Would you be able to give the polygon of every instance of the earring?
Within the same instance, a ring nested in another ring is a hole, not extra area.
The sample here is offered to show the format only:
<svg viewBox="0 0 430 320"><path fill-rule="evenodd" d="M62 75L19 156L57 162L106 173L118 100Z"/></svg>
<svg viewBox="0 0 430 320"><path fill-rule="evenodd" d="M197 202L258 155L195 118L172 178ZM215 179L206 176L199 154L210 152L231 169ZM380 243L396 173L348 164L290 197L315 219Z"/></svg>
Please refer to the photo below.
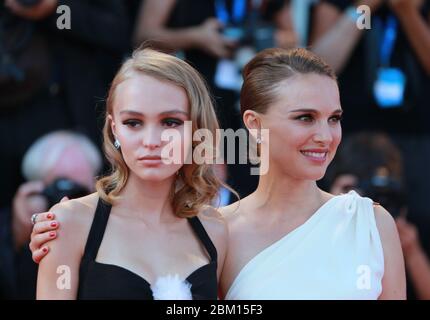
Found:
<svg viewBox="0 0 430 320"><path fill-rule="evenodd" d="M114 143L114 147L117 149L121 148L119 147L121 146L119 141L117 140L119 139L115 139Z"/></svg>
<svg viewBox="0 0 430 320"><path fill-rule="evenodd" d="M261 144L262 143L262 139L261 138L257 138L256 141L257 144Z"/></svg>

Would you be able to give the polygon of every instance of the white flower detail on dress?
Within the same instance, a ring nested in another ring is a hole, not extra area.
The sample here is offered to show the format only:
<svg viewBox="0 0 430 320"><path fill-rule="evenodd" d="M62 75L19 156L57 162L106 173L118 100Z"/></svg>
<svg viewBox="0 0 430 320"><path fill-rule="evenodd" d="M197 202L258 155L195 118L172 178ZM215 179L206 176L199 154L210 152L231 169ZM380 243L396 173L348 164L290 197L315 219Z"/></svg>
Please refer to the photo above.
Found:
<svg viewBox="0 0 430 320"><path fill-rule="evenodd" d="M175 274L174 276L170 275L160 277L156 280L155 284L151 285L151 288L153 295L154 300L192 300L191 287L192 286L188 281L180 279L179 275Z"/></svg>

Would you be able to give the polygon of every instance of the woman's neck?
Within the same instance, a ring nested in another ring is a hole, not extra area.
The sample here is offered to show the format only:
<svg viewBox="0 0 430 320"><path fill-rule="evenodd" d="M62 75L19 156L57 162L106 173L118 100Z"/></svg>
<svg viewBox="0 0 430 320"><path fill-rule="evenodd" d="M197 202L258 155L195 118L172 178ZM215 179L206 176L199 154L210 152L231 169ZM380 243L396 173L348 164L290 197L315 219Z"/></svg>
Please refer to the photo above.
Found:
<svg viewBox="0 0 430 320"><path fill-rule="evenodd" d="M156 224L164 223L176 220L171 204L170 193L174 178L170 178L159 182L147 181L141 179L134 175L130 175L124 188L120 194L121 198L118 203L122 209L127 211L127 215L141 219L149 223Z"/></svg>
<svg viewBox="0 0 430 320"><path fill-rule="evenodd" d="M292 217L297 215L310 214L315 211L325 202L323 193L317 186L316 181L310 180L299 179L292 177L281 171L271 169L266 175L260 176L258 187L252 196L252 203L258 211L276 218L280 216L284 217L288 216Z"/></svg>

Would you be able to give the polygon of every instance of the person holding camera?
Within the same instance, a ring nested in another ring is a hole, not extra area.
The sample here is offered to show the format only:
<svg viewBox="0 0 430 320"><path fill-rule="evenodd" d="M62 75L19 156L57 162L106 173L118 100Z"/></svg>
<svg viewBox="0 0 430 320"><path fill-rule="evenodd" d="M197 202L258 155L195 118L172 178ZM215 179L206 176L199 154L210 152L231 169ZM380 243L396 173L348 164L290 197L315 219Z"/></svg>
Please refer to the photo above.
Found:
<svg viewBox="0 0 430 320"><path fill-rule="evenodd" d="M226 71L225 64L219 64L225 59L235 59L239 67L243 67L252 57L246 51L242 52L242 57L238 57L240 48L245 45L253 54L263 49L274 46L295 47L297 41L293 27L289 0L278 0L251 1L243 0L213 0L207 1L185 0L147 0L143 3L134 36L134 42L139 44L146 41L150 42L157 48L169 51L183 51L186 59L190 61L203 76L212 88L234 91L240 90L240 82L233 84L232 74ZM219 113L222 128L234 128L227 117L233 113L223 109ZM240 69L236 73L240 78ZM232 104L227 108L233 108Z"/></svg>
<svg viewBox="0 0 430 320"><path fill-rule="evenodd" d="M17 283L15 293L18 298L35 298L36 269L31 260L31 255L28 249L28 245L32 228L30 218L34 212L44 212L64 197L71 199L89 194L94 188L94 181L102 166L101 156L96 146L85 136L77 133L65 131L58 131L47 134L36 141L25 154L22 165L22 172L27 181L19 187L12 201L9 222L11 238L8 242L10 246L9 251L15 253L8 258L16 260L8 262L15 265L14 271ZM0 272L3 277L15 278L10 272ZM4 209L2 215L8 214L8 209Z"/></svg>
<svg viewBox="0 0 430 320"><path fill-rule="evenodd" d="M334 194L340 194L355 190L364 196L371 198L385 207L395 217L405 214L405 210L407 205L406 192L404 184L403 161L400 151L387 134L382 133L360 132L345 137L332 166L328 169L328 173L325 179L324 184L329 191Z"/></svg>
<svg viewBox="0 0 430 320"><path fill-rule="evenodd" d="M101 156L97 148L88 138L81 134L65 131L56 131L43 136L35 142L25 154L22 165L22 172L27 181L19 187L13 201L12 210L13 214L12 225L16 248L20 248L28 242L32 227L29 218L33 212L44 212L65 196L72 198L88 194L94 189L95 176L100 172L102 164Z"/></svg>

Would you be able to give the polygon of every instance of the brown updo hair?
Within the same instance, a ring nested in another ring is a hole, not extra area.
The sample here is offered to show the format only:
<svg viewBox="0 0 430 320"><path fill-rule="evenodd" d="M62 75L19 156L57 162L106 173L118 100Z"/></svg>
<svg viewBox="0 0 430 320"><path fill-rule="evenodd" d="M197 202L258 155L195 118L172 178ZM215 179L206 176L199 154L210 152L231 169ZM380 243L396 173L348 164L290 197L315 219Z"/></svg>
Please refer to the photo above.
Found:
<svg viewBox="0 0 430 320"><path fill-rule="evenodd" d="M277 96L276 90L281 82L294 76L301 74L308 74L313 73L326 76L336 81L336 75L330 66L314 53L302 48L290 49L273 48L264 50L259 53L244 67L243 74L243 78L244 82L241 90L240 99L241 115L247 110L251 110L263 114L267 112L269 106L276 101Z"/></svg>

